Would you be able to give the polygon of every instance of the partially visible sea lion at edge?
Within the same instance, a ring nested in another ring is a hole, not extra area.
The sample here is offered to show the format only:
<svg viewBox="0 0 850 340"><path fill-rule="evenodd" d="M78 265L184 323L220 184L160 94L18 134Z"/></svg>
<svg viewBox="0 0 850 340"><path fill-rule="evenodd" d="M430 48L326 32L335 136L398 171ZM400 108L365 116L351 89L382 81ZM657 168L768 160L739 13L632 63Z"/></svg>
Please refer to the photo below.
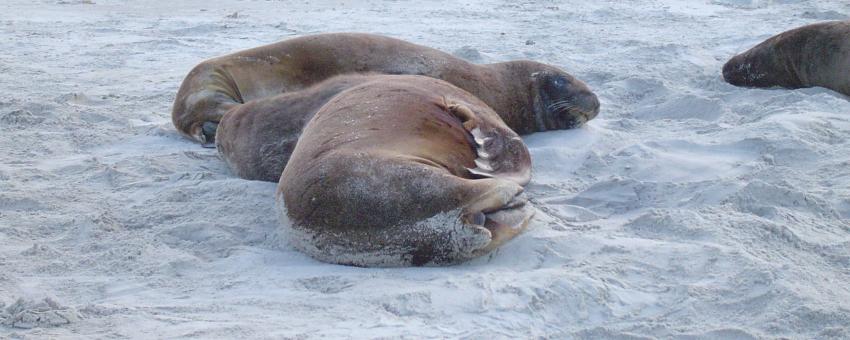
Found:
<svg viewBox="0 0 850 340"><path fill-rule="evenodd" d="M733 57L723 66L723 78L732 85L750 87L771 87L800 88L818 86L827 88L850 96L850 21L834 21L808 25L787 31L774 36L757 45L749 50Z"/></svg>
<svg viewBox="0 0 850 340"><path fill-rule="evenodd" d="M307 89L337 75L367 73L423 75L444 80L475 95L495 110L510 128L520 134L576 127L595 117L599 110L599 101L584 83L554 66L528 61L515 61L483 65L476 65L434 49L383 36L354 33L335 33L300 37L208 60L195 67L185 79L177 95L172 116L174 124L179 131L203 143L211 144L217 133L218 125L225 113L237 113L230 123L235 124L242 119L250 119L253 123L239 122L240 130L251 130L261 141L249 143L264 149L246 150L241 148L239 157L254 163L275 163L275 168L244 171L245 165L229 163L237 174L257 173L263 176L244 178L276 181L292 147L275 148L286 140L297 141L301 126L289 124L282 130L271 120L308 121L322 102L348 85L338 83L322 90ZM304 90L325 93L319 101L308 94L293 94ZM300 99L311 101L309 105L296 105ZM275 157L282 162L268 162L267 157ZM248 105L253 101L264 101L255 105ZM259 113L263 118L251 117Z"/></svg>
<svg viewBox="0 0 850 340"><path fill-rule="evenodd" d="M284 226L289 228L290 242L298 249L321 261L362 266L448 265L486 254L524 230L534 211L521 196L523 186L531 179L531 162L529 153L519 136L508 127L493 110L475 96L446 82L428 76L374 76L339 93L323 106L307 124L281 177L276 195Z"/></svg>

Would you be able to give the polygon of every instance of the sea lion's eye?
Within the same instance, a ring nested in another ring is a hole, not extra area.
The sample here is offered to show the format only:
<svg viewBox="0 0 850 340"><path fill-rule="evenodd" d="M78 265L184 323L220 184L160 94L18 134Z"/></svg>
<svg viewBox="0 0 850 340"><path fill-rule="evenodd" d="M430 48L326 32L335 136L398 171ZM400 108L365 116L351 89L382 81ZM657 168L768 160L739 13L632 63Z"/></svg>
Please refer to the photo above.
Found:
<svg viewBox="0 0 850 340"><path fill-rule="evenodd" d="M553 82L553 84L557 87L563 87L566 83L565 79L564 79L561 77L557 77Z"/></svg>

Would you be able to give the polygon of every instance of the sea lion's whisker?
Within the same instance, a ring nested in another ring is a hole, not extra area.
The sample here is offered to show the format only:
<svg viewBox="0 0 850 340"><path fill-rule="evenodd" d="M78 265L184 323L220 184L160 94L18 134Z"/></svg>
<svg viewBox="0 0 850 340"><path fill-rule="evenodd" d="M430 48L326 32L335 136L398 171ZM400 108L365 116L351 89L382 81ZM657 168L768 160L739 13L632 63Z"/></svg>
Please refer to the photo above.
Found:
<svg viewBox="0 0 850 340"><path fill-rule="evenodd" d="M568 104L569 104L569 101L565 100L561 100L563 101L558 101L553 103L548 106L548 109L552 110L553 109L561 105Z"/></svg>
<svg viewBox="0 0 850 340"><path fill-rule="evenodd" d="M555 110L560 110L569 111L575 108L577 108L577 105L567 102L555 108L557 109Z"/></svg>

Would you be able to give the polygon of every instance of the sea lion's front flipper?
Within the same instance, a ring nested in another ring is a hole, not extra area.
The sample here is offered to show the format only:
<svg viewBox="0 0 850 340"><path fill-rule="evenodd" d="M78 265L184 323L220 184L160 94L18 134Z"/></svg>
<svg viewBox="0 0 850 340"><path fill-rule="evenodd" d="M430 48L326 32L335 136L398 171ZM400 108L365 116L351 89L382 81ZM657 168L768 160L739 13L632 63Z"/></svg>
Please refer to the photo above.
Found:
<svg viewBox="0 0 850 340"><path fill-rule="evenodd" d="M475 196L469 198L469 202L464 209L466 214L474 214L480 212L487 213L503 209L509 206L514 206L519 202L525 202L521 199L516 198L525 190L521 186L513 182L500 179L485 179L481 180L471 180L472 188L471 192L476 192Z"/></svg>
<svg viewBox="0 0 850 340"><path fill-rule="evenodd" d="M484 254L491 251L515 237L524 231L528 225L535 212L534 208L529 205L523 205L517 207L500 210L486 214L486 220L484 227L491 232L491 241L487 246L478 251Z"/></svg>
<svg viewBox="0 0 850 340"><path fill-rule="evenodd" d="M530 181L531 173L531 164L530 155L521 138L513 131L503 126L499 126L478 115L466 105L459 103L447 103L446 107L453 115L459 119L473 142L477 157L474 161L476 166L467 169L474 177L483 178L496 178L508 180L524 186Z"/></svg>
<svg viewBox="0 0 850 340"><path fill-rule="evenodd" d="M469 203L464 209L464 222L470 227L482 227L490 232L490 242L485 246L475 250L476 256L489 252L513 238L525 230L535 211L531 205L527 204L527 200L522 193L522 187L513 182L499 179L484 179L470 181L470 191L481 192L477 197L471 199Z"/></svg>

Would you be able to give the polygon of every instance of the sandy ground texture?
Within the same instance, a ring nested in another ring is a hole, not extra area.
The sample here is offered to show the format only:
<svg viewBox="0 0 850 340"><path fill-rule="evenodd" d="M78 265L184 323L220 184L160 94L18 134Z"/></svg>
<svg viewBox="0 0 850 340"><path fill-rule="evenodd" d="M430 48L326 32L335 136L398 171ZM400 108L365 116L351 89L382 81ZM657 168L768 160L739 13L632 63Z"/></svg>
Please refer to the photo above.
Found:
<svg viewBox="0 0 850 340"><path fill-rule="evenodd" d="M850 100L826 89L766 90L736 88L722 82L720 69L725 60L773 34L802 24L850 17L850 2L834 0L470 1L215 1L5 0L0 3L0 338L309 338L316 337L503 338L524 337L575 338L850 338ZM527 191L539 211L528 232L491 255L449 268L363 269L319 263L292 249L280 229L273 202L274 183L241 180L230 174L215 152L181 137L170 124L170 108L180 82L192 66L206 58L299 35L336 31L359 31L385 34L448 51L480 63L524 58L557 64L587 82L601 98L602 114L582 129L534 134L525 138L534 159L534 178Z"/></svg>

